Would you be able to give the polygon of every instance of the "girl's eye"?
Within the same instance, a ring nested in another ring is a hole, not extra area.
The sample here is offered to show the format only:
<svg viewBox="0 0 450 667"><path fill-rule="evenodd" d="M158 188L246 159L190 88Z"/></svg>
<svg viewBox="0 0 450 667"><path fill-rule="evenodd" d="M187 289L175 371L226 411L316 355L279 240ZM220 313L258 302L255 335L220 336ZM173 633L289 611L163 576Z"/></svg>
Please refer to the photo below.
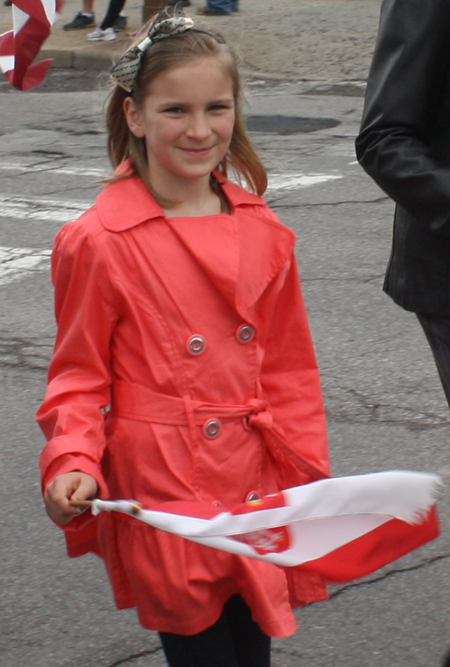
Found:
<svg viewBox="0 0 450 667"><path fill-rule="evenodd" d="M215 105L211 105L210 109L213 111L219 110L224 110L230 108L227 104L213 104Z"/></svg>
<svg viewBox="0 0 450 667"><path fill-rule="evenodd" d="M178 114L183 113L183 110L179 107L177 107L173 106L175 107L171 107L164 109L165 113Z"/></svg>

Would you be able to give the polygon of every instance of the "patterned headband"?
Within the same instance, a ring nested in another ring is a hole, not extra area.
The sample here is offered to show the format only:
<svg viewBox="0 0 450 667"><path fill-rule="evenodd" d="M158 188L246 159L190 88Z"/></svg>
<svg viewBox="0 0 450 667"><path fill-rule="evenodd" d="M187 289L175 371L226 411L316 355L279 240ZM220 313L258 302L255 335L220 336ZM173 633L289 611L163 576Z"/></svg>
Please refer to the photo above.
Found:
<svg viewBox="0 0 450 667"><path fill-rule="evenodd" d="M148 47L152 44L163 39L173 36L186 31L192 29L194 25L192 19L182 16L174 17L164 18L151 24L149 28L147 36L138 44L129 48L112 69L110 74L116 83L129 93L131 93L137 77L143 56Z"/></svg>

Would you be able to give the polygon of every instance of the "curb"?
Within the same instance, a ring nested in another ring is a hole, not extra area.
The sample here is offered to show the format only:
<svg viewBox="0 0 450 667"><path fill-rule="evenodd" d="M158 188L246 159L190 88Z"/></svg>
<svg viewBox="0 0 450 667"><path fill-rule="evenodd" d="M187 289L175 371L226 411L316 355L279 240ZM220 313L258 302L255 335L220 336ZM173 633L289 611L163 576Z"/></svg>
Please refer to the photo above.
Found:
<svg viewBox="0 0 450 667"><path fill-rule="evenodd" d="M57 69L71 69L83 71L87 70L104 71L110 69L114 61L120 57L123 53L124 49L116 50L110 50L106 53L94 52L88 47L75 49L61 49L43 48L40 52L36 62L49 59L53 60L53 67ZM285 82L294 83L299 82L299 77L282 75L272 72L259 72L243 68L240 70L244 79L265 80L276 82Z"/></svg>
<svg viewBox="0 0 450 667"><path fill-rule="evenodd" d="M40 51L37 61L48 59L53 59L53 68L64 69L87 70L109 70L113 64L114 60L122 54L123 50L105 53L93 52L87 48L78 50L70 49L57 49L45 48Z"/></svg>

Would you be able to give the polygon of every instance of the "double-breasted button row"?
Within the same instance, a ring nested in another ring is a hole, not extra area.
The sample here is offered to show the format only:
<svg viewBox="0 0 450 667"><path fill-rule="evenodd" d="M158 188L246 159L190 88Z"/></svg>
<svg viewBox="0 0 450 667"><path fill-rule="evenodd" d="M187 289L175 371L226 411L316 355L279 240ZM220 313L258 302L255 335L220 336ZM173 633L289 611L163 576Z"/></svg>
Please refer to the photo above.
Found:
<svg viewBox="0 0 450 667"><path fill-rule="evenodd" d="M197 334L189 337L186 343L186 348L189 354L196 356L203 354L206 348L206 342L203 336ZM242 344L245 344L249 342L255 337L255 329L250 324L242 324L237 329L235 335L238 342Z"/></svg>

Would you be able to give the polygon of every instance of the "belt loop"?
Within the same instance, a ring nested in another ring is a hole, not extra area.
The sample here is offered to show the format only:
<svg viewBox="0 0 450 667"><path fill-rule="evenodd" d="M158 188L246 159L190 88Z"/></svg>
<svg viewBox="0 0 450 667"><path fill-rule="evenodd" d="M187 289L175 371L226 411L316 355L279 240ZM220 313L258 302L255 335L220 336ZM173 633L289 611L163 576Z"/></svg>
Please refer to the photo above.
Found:
<svg viewBox="0 0 450 667"><path fill-rule="evenodd" d="M257 377L255 382L256 396L258 399L263 400L263 392L261 384L260 379L261 378Z"/></svg>
<svg viewBox="0 0 450 667"><path fill-rule="evenodd" d="M195 421L193 403L189 395L183 395L183 400L187 421L188 426L192 441L195 447L198 448L197 430Z"/></svg>

